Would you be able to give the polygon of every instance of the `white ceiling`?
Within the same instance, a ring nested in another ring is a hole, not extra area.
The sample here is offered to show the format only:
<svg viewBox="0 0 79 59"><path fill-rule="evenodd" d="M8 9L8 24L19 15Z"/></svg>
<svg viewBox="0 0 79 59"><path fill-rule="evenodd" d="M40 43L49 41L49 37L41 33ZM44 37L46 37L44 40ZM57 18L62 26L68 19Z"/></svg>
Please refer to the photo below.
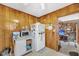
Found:
<svg viewBox="0 0 79 59"><path fill-rule="evenodd" d="M57 10L64 7L69 5L73 3L42 3L44 4L40 3L1 3L5 5L16 9L27 13L35 16L38 17L42 16L49 13Z"/></svg>

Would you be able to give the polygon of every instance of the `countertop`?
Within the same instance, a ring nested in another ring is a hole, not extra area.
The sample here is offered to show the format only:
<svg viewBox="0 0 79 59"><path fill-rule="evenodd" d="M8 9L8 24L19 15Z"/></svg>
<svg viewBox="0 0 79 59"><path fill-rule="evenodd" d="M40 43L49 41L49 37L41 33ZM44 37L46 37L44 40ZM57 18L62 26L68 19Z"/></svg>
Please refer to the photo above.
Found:
<svg viewBox="0 0 79 59"><path fill-rule="evenodd" d="M18 40L22 40L33 39L33 36L31 35L27 35L29 36L17 37L17 39L13 39L17 41Z"/></svg>

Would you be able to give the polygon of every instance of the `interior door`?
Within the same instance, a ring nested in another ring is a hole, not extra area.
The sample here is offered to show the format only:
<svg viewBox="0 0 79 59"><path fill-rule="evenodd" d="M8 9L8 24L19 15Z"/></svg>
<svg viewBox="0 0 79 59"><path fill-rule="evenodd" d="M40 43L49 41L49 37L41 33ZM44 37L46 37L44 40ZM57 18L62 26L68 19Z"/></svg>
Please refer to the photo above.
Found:
<svg viewBox="0 0 79 59"><path fill-rule="evenodd" d="M59 40L57 32L58 27L57 26L59 25L55 24L54 23L54 28L51 30L50 30L46 28L45 34L46 38L45 37L46 43L46 47L56 50L58 50L58 40Z"/></svg>
<svg viewBox="0 0 79 59"><path fill-rule="evenodd" d="M79 35L78 26L76 23L76 43L78 43L79 45L79 37L78 39Z"/></svg>
<svg viewBox="0 0 79 59"><path fill-rule="evenodd" d="M46 41L47 39L47 47L52 49L56 49L56 45L55 41L56 43L55 34L52 30L47 30L47 33L50 33L48 34L47 35Z"/></svg>

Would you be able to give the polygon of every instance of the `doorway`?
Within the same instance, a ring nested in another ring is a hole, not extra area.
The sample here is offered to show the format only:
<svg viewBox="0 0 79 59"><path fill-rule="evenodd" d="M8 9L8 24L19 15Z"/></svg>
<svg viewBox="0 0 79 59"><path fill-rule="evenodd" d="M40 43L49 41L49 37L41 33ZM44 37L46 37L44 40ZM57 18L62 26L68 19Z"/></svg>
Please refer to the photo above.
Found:
<svg viewBox="0 0 79 59"><path fill-rule="evenodd" d="M59 25L58 27L60 27L58 29L59 41L60 50L58 51L60 52L67 55L71 55L69 53L73 51L76 52L78 52L79 54L79 49L78 44L79 40L78 39L79 35L78 37L79 31L78 32L79 28L79 20L76 14L72 14L74 15L68 15L68 16L61 17L61 21L60 19L60 17L58 21ZM74 18L73 16L74 16L76 17ZM67 20L64 20L65 19Z"/></svg>

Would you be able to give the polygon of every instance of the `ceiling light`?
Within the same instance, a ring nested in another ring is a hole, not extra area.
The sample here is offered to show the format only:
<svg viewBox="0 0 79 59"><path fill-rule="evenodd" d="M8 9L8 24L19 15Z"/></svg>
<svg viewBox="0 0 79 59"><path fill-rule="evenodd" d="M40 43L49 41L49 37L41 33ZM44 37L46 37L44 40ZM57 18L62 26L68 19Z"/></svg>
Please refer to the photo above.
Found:
<svg viewBox="0 0 79 59"><path fill-rule="evenodd" d="M41 3L41 9L44 10L45 8L45 4L43 3Z"/></svg>
<svg viewBox="0 0 79 59"><path fill-rule="evenodd" d="M29 3L24 3L25 6L29 5Z"/></svg>

